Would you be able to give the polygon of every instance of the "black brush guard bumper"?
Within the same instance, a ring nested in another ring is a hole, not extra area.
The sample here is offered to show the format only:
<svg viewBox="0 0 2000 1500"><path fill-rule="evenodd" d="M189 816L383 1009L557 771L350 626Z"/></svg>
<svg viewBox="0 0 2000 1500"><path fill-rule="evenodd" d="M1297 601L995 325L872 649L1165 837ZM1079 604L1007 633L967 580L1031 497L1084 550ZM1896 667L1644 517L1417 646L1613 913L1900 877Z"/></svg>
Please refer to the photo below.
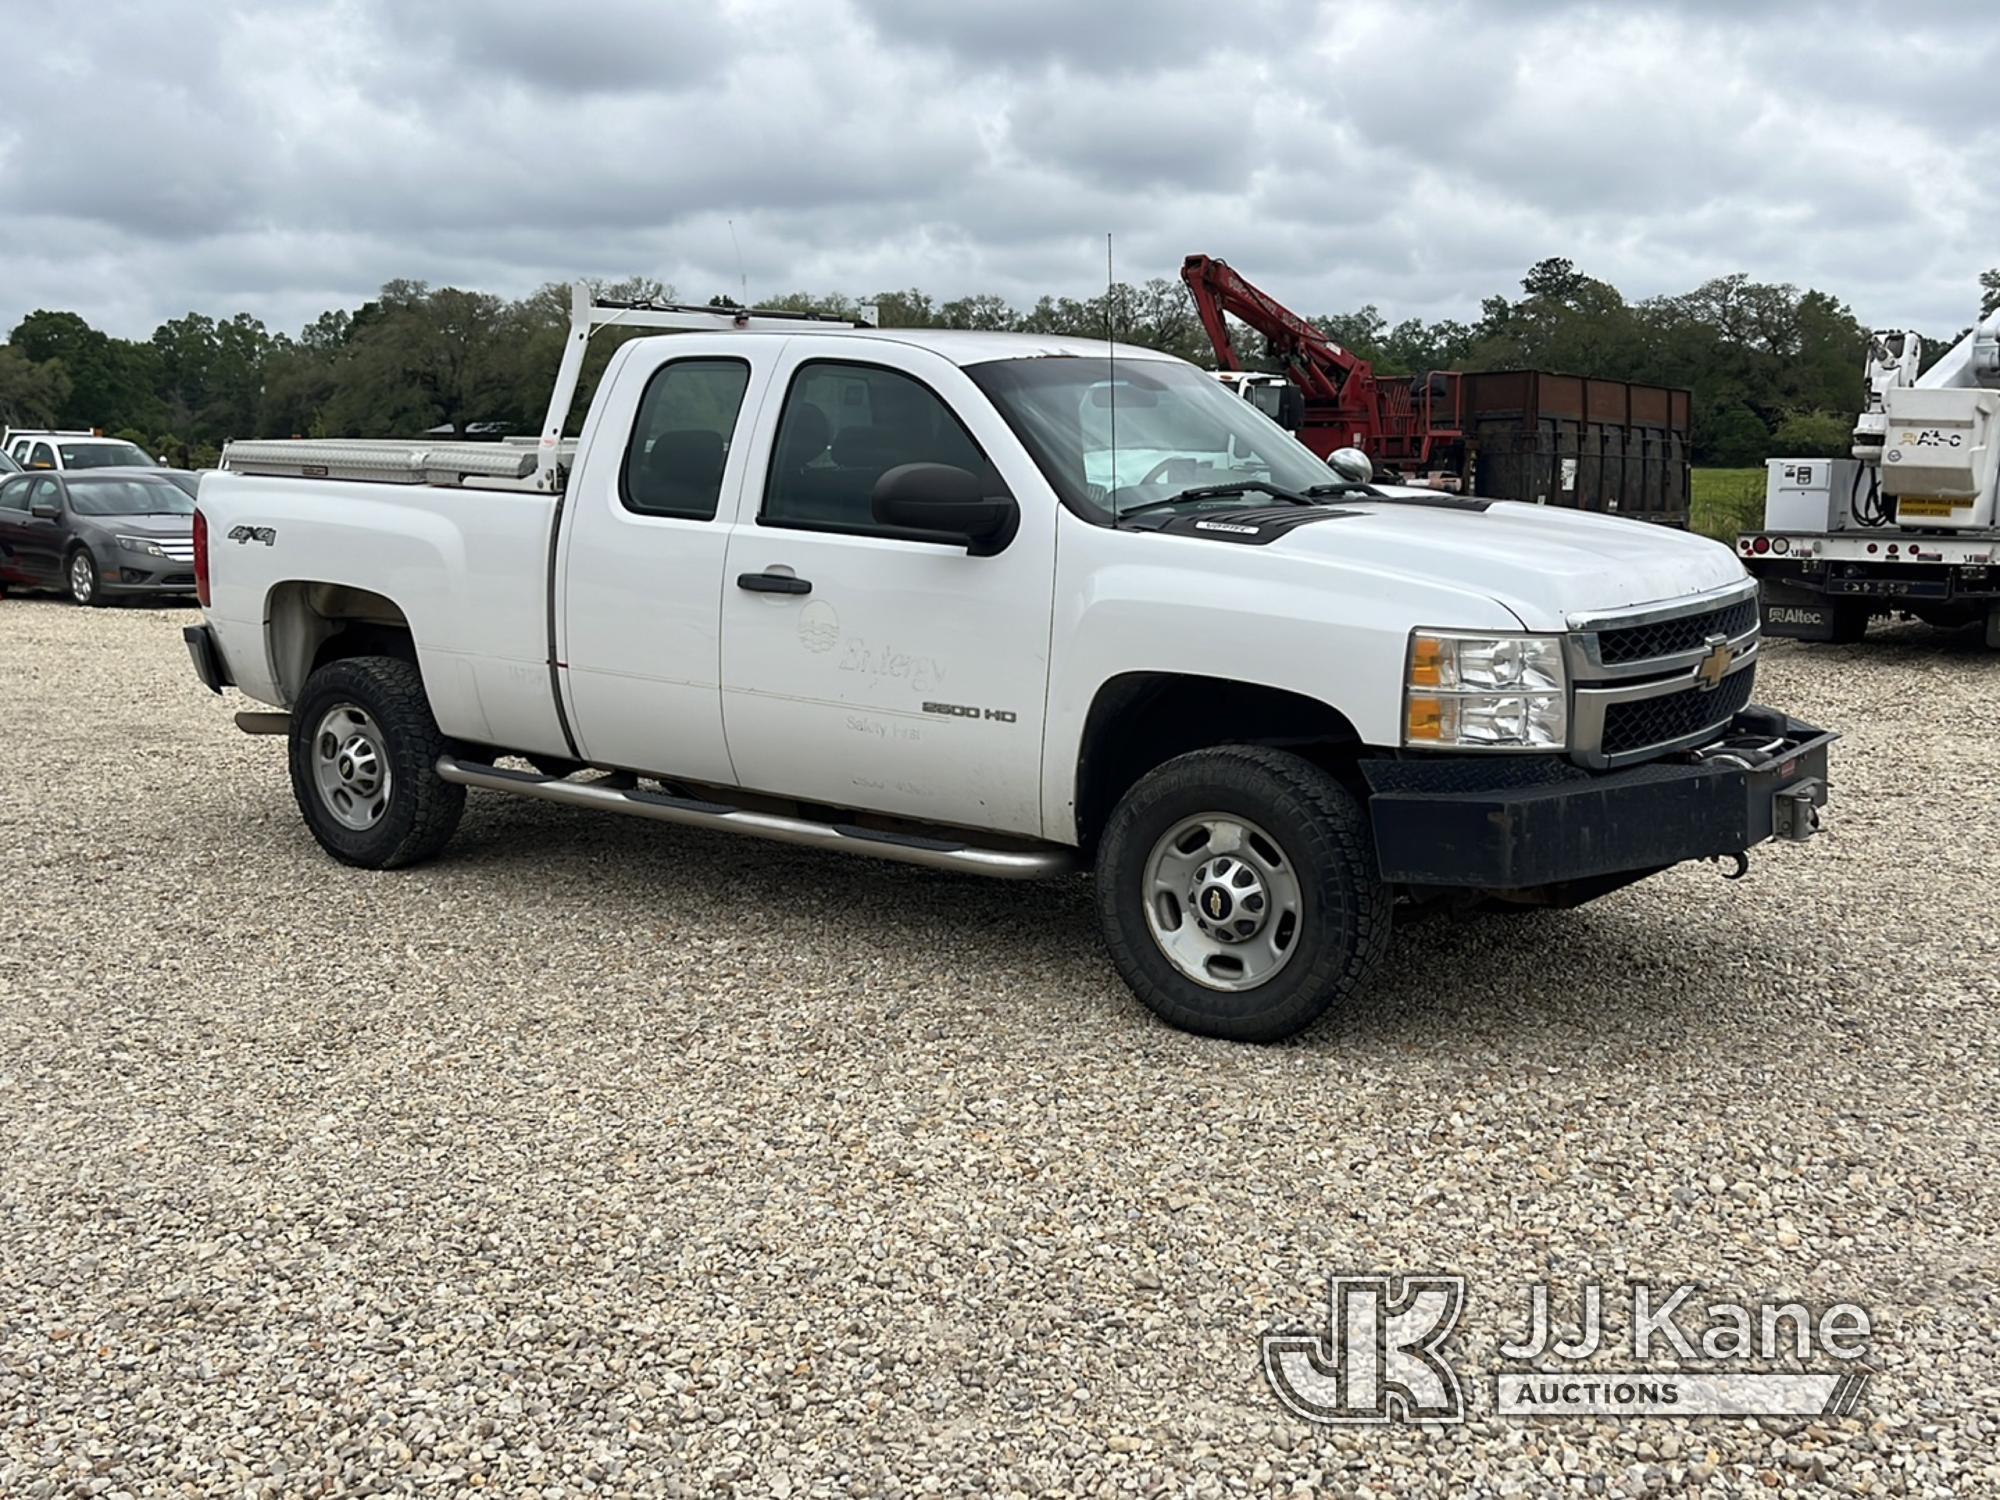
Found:
<svg viewBox="0 0 2000 1500"><path fill-rule="evenodd" d="M1558 756L1424 755L1362 761L1381 878L1389 883L1510 891L1640 875L1692 859L1736 855L1774 837L1802 840L1818 829L1817 810L1826 800L1828 748L1838 735L1754 705L1738 713L1715 743L1612 773L1587 771Z"/></svg>

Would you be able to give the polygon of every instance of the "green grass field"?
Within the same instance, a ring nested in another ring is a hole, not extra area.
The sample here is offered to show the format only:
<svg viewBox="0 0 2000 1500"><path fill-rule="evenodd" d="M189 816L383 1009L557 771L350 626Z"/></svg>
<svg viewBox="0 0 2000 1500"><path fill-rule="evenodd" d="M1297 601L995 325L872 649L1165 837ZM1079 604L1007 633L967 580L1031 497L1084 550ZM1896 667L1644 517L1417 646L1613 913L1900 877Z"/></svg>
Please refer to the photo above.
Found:
<svg viewBox="0 0 2000 1500"><path fill-rule="evenodd" d="M1756 529L1762 522L1766 470L1760 468L1696 468L1691 472L1691 529L1714 539L1733 542L1737 532Z"/></svg>

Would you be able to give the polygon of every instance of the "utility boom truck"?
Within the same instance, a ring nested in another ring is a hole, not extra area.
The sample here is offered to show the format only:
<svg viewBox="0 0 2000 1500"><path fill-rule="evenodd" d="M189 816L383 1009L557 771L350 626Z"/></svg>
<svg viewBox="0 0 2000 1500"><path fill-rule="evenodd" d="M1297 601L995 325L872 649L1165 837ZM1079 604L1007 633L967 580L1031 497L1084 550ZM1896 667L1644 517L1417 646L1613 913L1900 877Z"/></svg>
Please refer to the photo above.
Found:
<svg viewBox="0 0 2000 1500"><path fill-rule="evenodd" d="M1354 989L1383 957L1397 912L1576 905L1671 866L1814 832L1832 734L1752 702L1759 638L1754 584L1725 546L1613 518L1379 486L1347 454L1336 471L1194 365L1153 351L1044 336L872 329L803 317L591 301L581 293L545 428L531 443L241 442L201 484L195 533L203 622L185 633L199 680L272 707L237 715L241 728L287 736L292 789L310 832L334 859L382 869L437 854L472 789L972 874L1025 879L1093 869L1101 928L1115 966L1141 1000L1174 1025L1247 1041L1290 1035ZM615 325L678 331L618 348L574 440L563 430L588 338Z"/></svg>
<svg viewBox="0 0 2000 1500"><path fill-rule="evenodd" d="M1963 626L1984 620L1986 645L2000 649L2000 311L1994 312L1919 377L1923 343L1914 333L1884 329L1871 335L1866 364L1867 405L1856 424L1849 458L1773 459L1768 462L1764 528L1736 539L1744 563L1761 582L1766 633L1816 641L1859 641L1871 615L1903 609L1936 626Z"/></svg>
<svg viewBox="0 0 2000 1500"><path fill-rule="evenodd" d="M1217 380L1238 397L1252 401L1323 458L1342 448L1359 448L1377 467L1429 488L1620 514L1685 528L1689 514L1690 391L1537 370L1465 372L1432 369L1414 377L1388 377L1220 259L1195 254L1184 261L1182 276L1215 353ZM1250 371L1232 323L1258 337L1280 372Z"/></svg>

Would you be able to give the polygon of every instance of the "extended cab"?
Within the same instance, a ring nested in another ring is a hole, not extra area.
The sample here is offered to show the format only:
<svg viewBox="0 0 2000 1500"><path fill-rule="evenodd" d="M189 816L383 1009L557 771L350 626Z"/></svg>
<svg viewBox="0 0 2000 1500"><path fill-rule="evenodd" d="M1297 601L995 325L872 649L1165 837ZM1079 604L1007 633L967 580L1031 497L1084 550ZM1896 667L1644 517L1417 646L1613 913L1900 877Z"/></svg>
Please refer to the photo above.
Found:
<svg viewBox="0 0 2000 1500"><path fill-rule="evenodd" d="M1759 640L1755 587L1726 547L1644 523L1348 481L1193 365L1142 349L1036 336L865 328L729 311L592 306L582 295L545 431L531 444L237 443L201 485L195 534L205 623L186 632L198 675L282 711L238 715L245 728L288 733L292 787L312 834L338 860L384 868L434 855L452 834L468 786L986 875L1032 878L1093 867L1104 936L1122 977L1174 1025L1247 1040L1294 1033L1362 982L1385 950L1394 909L1577 904L1672 865L1814 831L1832 735L1751 703ZM562 430L591 330L608 322L690 330L617 349L574 442Z"/></svg>

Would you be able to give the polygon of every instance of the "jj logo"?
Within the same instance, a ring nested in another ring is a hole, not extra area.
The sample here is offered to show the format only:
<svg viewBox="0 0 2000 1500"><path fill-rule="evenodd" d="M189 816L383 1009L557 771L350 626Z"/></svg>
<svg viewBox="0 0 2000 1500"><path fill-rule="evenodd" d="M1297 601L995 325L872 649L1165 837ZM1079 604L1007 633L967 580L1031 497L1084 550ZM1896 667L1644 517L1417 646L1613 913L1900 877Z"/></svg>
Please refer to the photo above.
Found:
<svg viewBox="0 0 2000 1500"><path fill-rule="evenodd" d="M1281 1403L1299 1418L1316 1423L1384 1423L1398 1421L1464 1422L1465 1402L1458 1376L1439 1352L1464 1309L1465 1278L1440 1274L1412 1274L1396 1278L1382 1274L1331 1277L1329 1327L1324 1338L1303 1332L1274 1331L1262 1337L1262 1362L1266 1378Z"/></svg>

